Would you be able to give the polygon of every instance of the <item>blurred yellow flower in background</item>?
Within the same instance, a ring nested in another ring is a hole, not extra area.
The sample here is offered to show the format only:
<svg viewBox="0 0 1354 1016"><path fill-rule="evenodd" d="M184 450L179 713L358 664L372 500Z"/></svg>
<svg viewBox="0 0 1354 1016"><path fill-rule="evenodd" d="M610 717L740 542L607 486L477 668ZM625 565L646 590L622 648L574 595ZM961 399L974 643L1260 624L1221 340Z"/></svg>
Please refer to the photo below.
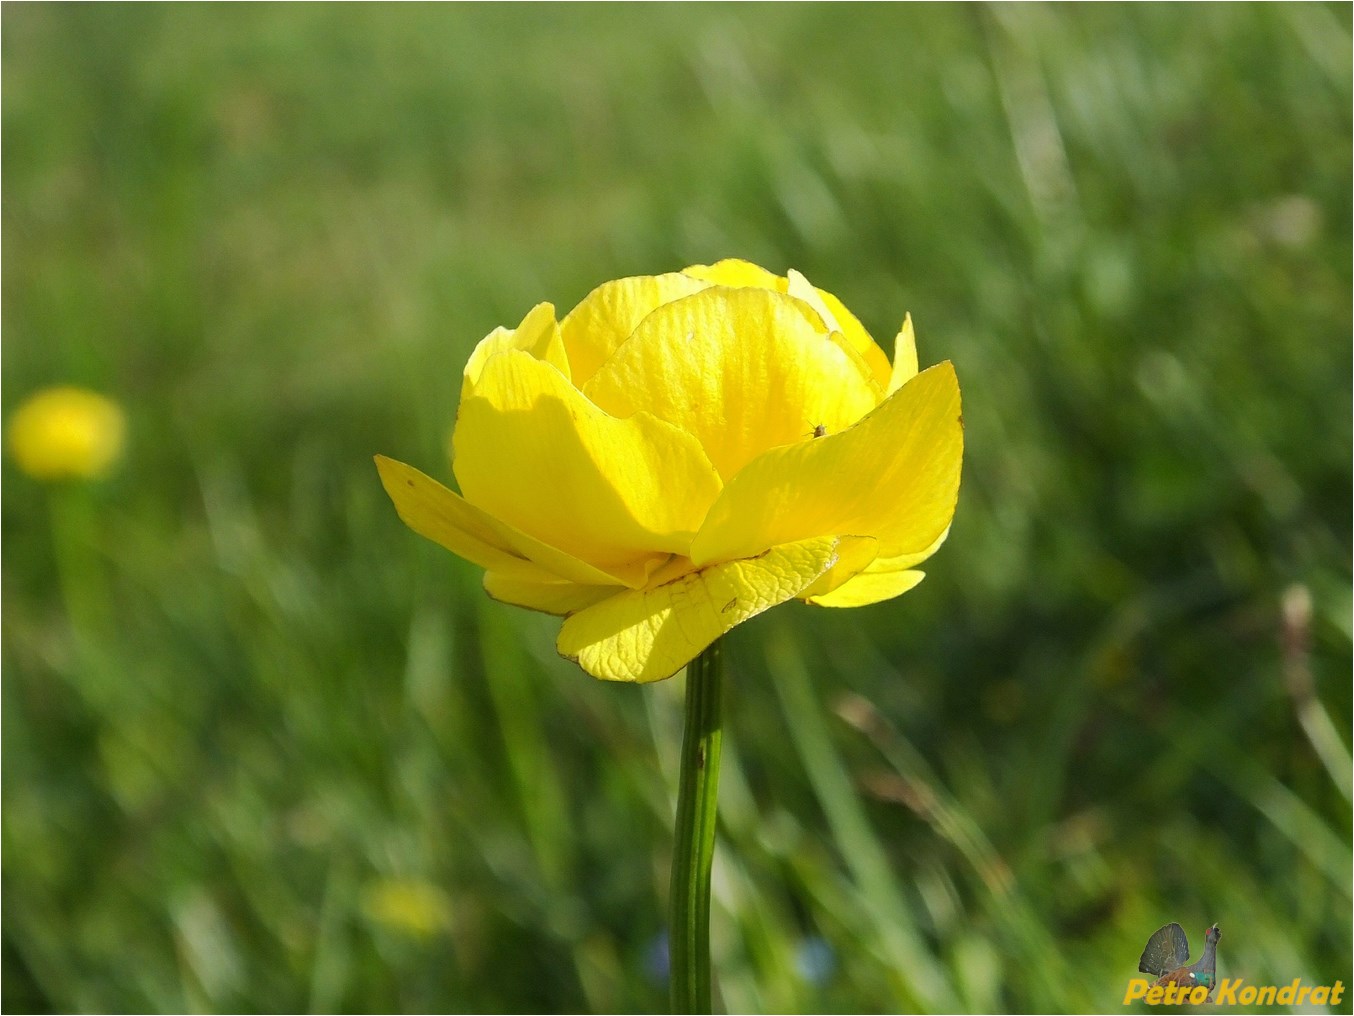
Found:
<svg viewBox="0 0 1354 1016"><path fill-rule="evenodd" d="M125 435L125 415L117 403L92 391L72 386L57 386L44 389L29 397L10 417L7 436L10 450L20 469L36 479L51 480L94 477L106 473L122 455Z"/></svg>
<svg viewBox="0 0 1354 1016"><path fill-rule="evenodd" d="M448 928L451 922L451 906L444 892L433 884L413 879L384 879L369 884L363 890L361 899L362 909L368 918L389 929L417 938L428 938Z"/></svg>
<svg viewBox="0 0 1354 1016"><path fill-rule="evenodd" d="M486 569L485 591L504 602L566 616L556 648L599 679L650 682L673 675L729 628L793 597L824 606L860 606L900 595L924 577L915 567L944 541L955 509L962 453L960 394L953 366L946 361L920 373L910 318L896 337L893 364L839 299L792 271L782 278L748 262L728 260L659 276L626 278L602 284L559 322L552 304L539 304L514 329L498 328L479 343L466 366L452 446L459 495L407 465L378 455L377 469L401 517L412 529Z"/></svg>

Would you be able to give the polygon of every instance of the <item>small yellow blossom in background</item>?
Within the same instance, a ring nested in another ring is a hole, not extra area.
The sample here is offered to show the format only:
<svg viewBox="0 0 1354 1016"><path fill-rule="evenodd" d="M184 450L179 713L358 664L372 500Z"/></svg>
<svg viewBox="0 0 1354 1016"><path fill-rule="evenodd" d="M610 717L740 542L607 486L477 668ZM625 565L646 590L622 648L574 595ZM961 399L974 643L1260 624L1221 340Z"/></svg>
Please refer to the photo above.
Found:
<svg viewBox="0 0 1354 1016"><path fill-rule="evenodd" d="M896 336L892 363L845 305L792 270L782 278L746 261L729 260L658 276L626 278L602 284L560 321L548 302L534 307L516 328L498 328L479 343L465 368L452 450L459 495L410 466L378 455L377 464L385 488L408 527L485 569L484 589L497 600L565 616L556 649L599 679L651 682L671 676L729 629L776 604L796 598L822 606L859 606L898 596L923 579L915 567L935 551L947 535L957 499L963 443L958 380L948 361L920 372L910 317Z"/></svg>
<svg viewBox="0 0 1354 1016"><path fill-rule="evenodd" d="M427 938L439 933L449 927L451 920L451 908L447 897L438 887L426 882L410 879L386 879L369 884L362 892L362 909L368 918L389 929L416 938Z"/></svg>
<svg viewBox="0 0 1354 1016"><path fill-rule="evenodd" d="M51 480L95 477L106 473L122 455L125 435L125 416L119 404L92 391L70 386L59 386L41 390L25 401L10 417L7 436L10 450L20 469L36 479Z"/></svg>

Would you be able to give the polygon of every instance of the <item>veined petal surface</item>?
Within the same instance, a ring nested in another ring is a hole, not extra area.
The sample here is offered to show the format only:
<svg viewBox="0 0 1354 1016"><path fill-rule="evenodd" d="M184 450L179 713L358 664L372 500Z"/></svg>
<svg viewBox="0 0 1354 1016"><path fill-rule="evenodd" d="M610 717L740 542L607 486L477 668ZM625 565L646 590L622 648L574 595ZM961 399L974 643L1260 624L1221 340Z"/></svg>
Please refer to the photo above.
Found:
<svg viewBox="0 0 1354 1016"><path fill-rule="evenodd" d="M610 281L596 288L566 316L560 327L563 344L571 367L571 378L576 386L582 387L598 368L632 333L641 320L661 305L708 287L709 283L683 273L669 273L656 276L639 276Z"/></svg>
<svg viewBox="0 0 1354 1016"><path fill-rule="evenodd" d="M489 515L437 481L406 464L379 455L374 458L383 484L404 523L412 530L477 565L520 580L545 583L562 580L585 584L642 587L652 569L641 563L612 571L602 570L527 535Z"/></svg>
<svg viewBox="0 0 1354 1016"><path fill-rule="evenodd" d="M760 612L799 595L853 547L854 539L829 537L778 547L751 559L718 563L657 587L623 592L573 614L564 623L557 641L557 650L598 678L617 681L648 682L670 677L722 634Z"/></svg>
<svg viewBox="0 0 1354 1016"><path fill-rule="evenodd" d="M959 389L952 365L945 361L916 376L858 424L840 433L769 450L751 462L726 485L692 545L690 556L697 565L748 557L769 547L830 534L868 535L878 538L880 557L919 553L932 545L951 523L958 490L963 441Z"/></svg>
<svg viewBox="0 0 1354 1016"><path fill-rule="evenodd" d="M655 567L674 553L684 554L722 483L694 437L644 411L618 420L591 403L553 367L517 350L492 356L462 402L453 439L455 474L466 499L489 514L554 547L608 571L640 561Z"/></svg>
<svg viewBox="0 0 1354 1016"><path fill-rule="evenodd" d="M826 328L816 312L801 301L763 289L712 287L659 308L643 320L628 341L602 366L583 389L590 400L616 417L626 417L645 409L697 438L725 482L765 449L809 438L821 426L831 433L851 425L876 406L882 393L869 377L860 359Z"/></svg>

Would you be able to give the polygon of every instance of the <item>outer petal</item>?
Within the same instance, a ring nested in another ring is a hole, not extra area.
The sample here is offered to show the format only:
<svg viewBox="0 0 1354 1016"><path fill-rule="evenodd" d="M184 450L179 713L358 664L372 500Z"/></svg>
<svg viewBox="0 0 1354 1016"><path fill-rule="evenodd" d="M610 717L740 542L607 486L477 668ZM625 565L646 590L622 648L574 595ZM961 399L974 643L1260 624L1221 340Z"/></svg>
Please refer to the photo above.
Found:
<svg viewBox="0 0 1354 1016"><path fill-rule="evenodd" d="M871 572L867 570L851 579L836 589L823 594L804 597L808 602L817 606L838 607L855 607L867 605L895 597L912 589L926 576L924 572L913 570Z"/></svg>
<svg viewBox="0 0 1354 1016"><path fill-rule="evenodd" d="M918 373L919 365L912 319L908 313L896 338L891 376L888 382L887 390L890 395L912 379Z"/></svg>
<svg viewBox="0 0 1354 1016"><path fill-rule="evenodd" d="M651 570L640 565L605 572L553 547L547 545L490 516L438 482L406 464L379 455L375 459L383 484L401 518L412 530L477 565L523 581L542 582L565 580L583 584L642 586Z"/></svg>
<svg viewBox="0 0 1354 1016"><path fill-rule="evenodd" d="M828 537L775 548L755 558L714 565L659 586L621 593L572 615L564 622L556 645L561 654L578 662L589 673L606 680L648 682L671 676L723 633L756 614L798 595L852 548L853 537Z"/></svg>
<svg viewBox="0 0 1354 1016"><path fill-rule="evenodd" d="M641 323L631 338L601 367L584 389L589 399L617 417L647 410L697 438L725 480L768 447L809 439L820 425L833 433L856 422L877 404L882 390L874 387L856 355L826 330L817 313L801 301L763 289L714 287L658 308Z"/></svg>
<svg viewBox="0 0 1354 1016"><path fill-rule="evenodd" d="M664 275L631 277L607 282L595 289L567 315L561 325L561 334L571 367L573 383L581 388L597 369L631 334L642 319L659 306L708 287L708 283L681 273L669 273Z"/></svg>
<svg viewBox="0 0 1354 1016"><path fill-rule="evenodd" d="M548 303L542 303L531 309L515 329L497 328L482 340L471 354L464 371L463 390L477 382L484 365L492 356L500 352L515 349L526 351L536 358L552 364L567 378L570 374L569 360L562 341L560 327L556 322L554 306Z"/></svg>
<svg viewBox="0 0 1354 1016"><path fill-rule="evenodd" d="M585 585L570 582L530 580L495 571L487 571L482 585L490 597L503 602L550 614L563 615L575 612L622 591L624 587Z"/></svg>
<svg viewBox="0 0 1354 1016"><path fill-rule="evenodd" d="M878 541L868 537L852 537L848 543L839 548L838 560L812 584L801 591L799 597L811 603L815 597L827 594L852 581L857 576L869 570L875 561L878 553Z"/></svg>
<svg viewBox="0 0 1354 1016"><path fill-rule="evenodd" d="M911 589L925 577L923 572L911 570L914 566L930 557L948 537L948 527L931 545L919 552L887 557L877 557L857 572L847 574L840 563L803 594L805 601L819 606L846 607L862 606L894 597ZM839 575L838 581L824 582Z"/></svg>
<svg viewBox="0 0 1354 1016"><path fill-rule="evenodd" d="M956 502L962 454L962 428L959 389L952 365L946 361L918 375L857 425L841 433L768 451L753 461L728 483L692 544L690 556L697 565L751 556L769 547L837 532L878 537L881 557L920 553L932 545L950 524Z"/></svg>
<svg viewBox="0 0 1354 1016"><path fill-rule="evenodd" d="M479 381L462 401L453 438L455 473L467 500L539 540L608 571L643 560L656 566L673 553L684 553L722 484L698 443L690 435L644 412L616 420L586 400L558 371L518 350L497 355L484 365Z"/></svg>
<svg viewBox="0 0 1354 1016"><path fill-rule="evenodd" d="M695 265L684 268L682 274L717 285L731 287L757 287L781 293L787 293L788 280L745 260L731 258L722 260L712 265Z"/></svg>
<svg viewBox="0 0 1354 1016"><path fill-rule="evenodd" d="M871 573L899 571L912 568L921 563L933 555L945 541L948 537L950 530L949 526L928 546L919 551L890 556L879 556L864 570Z"/></svg>
<svg viewBox="0 0 1354 1016"><path fill-rule="evenodd" d="M883 390L887 388L890 376L890 366L883 352L856 317L830 292L814 288L802 274L792 269L784 277L780 277L752 263L736 259L727 259L712 265L695 265L684 269L683 273L722 286L760 288L789 295L802 300L815 309L829 329L843 335L845 342L862 358L870 375Z"/></svg>
<svg viewBox="0 0 1354 1016"><path fill-rule="evenodd" d="M890 379L890 367L887 357L855 316L832 293L814 288L803 275L791 269L787 274L789 295L802 299L817 310L831 329L843 335L846 341L861 357L881 390L886 389Z"/></svg>

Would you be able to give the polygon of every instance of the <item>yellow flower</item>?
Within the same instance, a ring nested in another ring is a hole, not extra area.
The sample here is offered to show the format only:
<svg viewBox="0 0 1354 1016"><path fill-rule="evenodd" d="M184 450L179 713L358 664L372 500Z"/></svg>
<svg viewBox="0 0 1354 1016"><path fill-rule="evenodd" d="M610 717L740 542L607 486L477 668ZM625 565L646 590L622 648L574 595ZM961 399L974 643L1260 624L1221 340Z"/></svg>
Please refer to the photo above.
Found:
<svg viewBox="0 0 1354 1016"><path fill-rule="evenodd" d="M419 938L431 937L449 926L451 921L451 907L445 894L434 885L414 879L387 879L370 884L364 888L362 895L362 908L369 918L391 929Z"/></svg>
<svg viewBox="0 0 1354 1016"><path fill-rule="evenodd" d="M123 411L116 403L89 390L68 386L58 386L41 390L22 404L9 419L8 438L10 449L19 467L33 477L45 480L94 477L105 472L117 461L123 450L125 423Z"/></svg>
<svg viewBox="0 0 1354 1016"><path fill-rule="evenodd" d="M934 552L948 533L956 502L963 446L959 388L948 361L919 373L910 318L897 336L892 365L855 317L835 298L792 271L784 279L746 262L730 260L659 276L619 279L598 287L559 323L552 304L535 306L515 329L498 328L479 343L466 366L452 446L459 495L405 464L377 456L382 482L409 528L486 569L484 589L497 600L564 616L557 649L599 679L650 682L671 676L728 629L792 597L823 606L858 606L900 595L924 577L914 567Z"/></svg>

